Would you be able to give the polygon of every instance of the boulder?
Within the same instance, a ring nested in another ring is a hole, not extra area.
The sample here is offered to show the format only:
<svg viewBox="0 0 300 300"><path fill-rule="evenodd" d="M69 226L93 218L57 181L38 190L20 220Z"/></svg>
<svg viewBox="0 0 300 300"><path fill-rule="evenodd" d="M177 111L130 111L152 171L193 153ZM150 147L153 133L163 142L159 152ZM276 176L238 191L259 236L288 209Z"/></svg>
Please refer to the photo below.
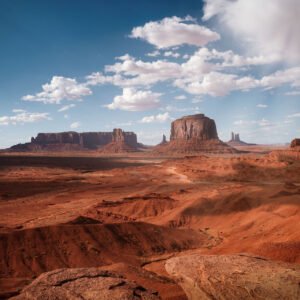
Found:
<svg viewBox="0 0 300 300"><path fill-rule="evenodd" d="M119 299L130 300L156 300L161 299L156 291L148 290L142 286L132 281L127 280L124 276L117 273L101 269L102 268L72 268L68 269L59 269L42 274L28 286L24 288L18 296L10 298L16 300L32 300L36 299L55 300L75 300L79 299L94 300L115 300Z"/></svg>
<svg viewBox="0 0 300 300"><path fill-rule="evenodd" d="M300 291L299 280L300 282L300 266L276 262L265 259L261 257L256 257L249 255L242 254L238 255L196 255L190 255L177 257L167 260L165 267L167 271L182 287L190 300L196 300L200 299L207 300L214 300L265 299L299 299Z"/></svg>

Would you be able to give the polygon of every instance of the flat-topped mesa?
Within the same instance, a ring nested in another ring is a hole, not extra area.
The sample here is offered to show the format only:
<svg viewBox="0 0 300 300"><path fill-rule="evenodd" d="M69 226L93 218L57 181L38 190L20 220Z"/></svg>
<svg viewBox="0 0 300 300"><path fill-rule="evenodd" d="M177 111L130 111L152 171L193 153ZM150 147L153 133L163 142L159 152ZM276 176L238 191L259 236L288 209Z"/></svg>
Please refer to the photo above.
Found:
<svg viewBox="0 0 300 300"><path fill-rule="evenodd" d="M109 144L113 142L123 143L131 147L132 150L138 148L137 135L133 132L125 132L120 129L114 129L113 132L85 132L79 133L74 131L54 133L40 133L34 138L33 136L31 139L31 143L21 144L11 147L11 150L22 151L38 151L42 150L51 151L66 151L92 149L100 149Z"/></svg>
<svg viewBox="0 0 300 300"><path fill-rule="evenodd" d="M39 133L36 138L32 138L30 143L46 146L44 145L57 144L76 144L81 146L84 148L96 148L103 145L107 144L112 141L112 132L85 132L81 133L70 131L71 132L49 133Z"/></svg>
<svg viewBox="0 0 300 300"><path fill-rule="evenodd" d="M172 122L171 127L171 132L170 139L171 141L181 139L186 140L195 139L203 141L207 140L218 139L218 136L215 121L207 117L203 114L192 115L183 117Z"/></svg>

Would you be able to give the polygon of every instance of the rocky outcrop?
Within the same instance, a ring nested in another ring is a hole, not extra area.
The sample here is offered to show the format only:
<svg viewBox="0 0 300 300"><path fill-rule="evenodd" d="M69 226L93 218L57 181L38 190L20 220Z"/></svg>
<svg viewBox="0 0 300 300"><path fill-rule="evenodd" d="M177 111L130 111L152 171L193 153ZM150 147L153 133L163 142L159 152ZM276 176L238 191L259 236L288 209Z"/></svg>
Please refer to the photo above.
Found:
<svg viewBox="0 0 300 300"><path fill-rule="evenodd" d="M292 141L290 145L291 148L299 148L300 150L300 139L298 138L297 138L293 140Z"/></svg>
<svg viewBox="0 0 300 300"><path fill-rule="evenodd" d="M244 142L245 141L240 140L240 136L239 133L236 133L232 132L231 135L231 140L227 142L227 144L233 147L242 146L252 146L257 144L252 144Z"/></svg>
<svg viewBox="0 0 300 300"><path fill-rule="evenodd" d="M19 300L49 299L66 300L75 300L79 299L94 300L104 300L108 299L113 300L117 300L121 299L128 300L157 300L161 298L156 291L148 290L142 286L132 281L128 280L123 276L115 272L104 270L100 268L73 268L69 269L60 269L45 273L41 275L28 286L23 289L20 295L19 295L10 299Z"/></svg>
<svg viewBox="0 0 300 300"><path fill-rule="evenodd" d="M162 141L158 144L161 145L167 144L167 140L165 134L163 134Z"/></svg>
<svg viewBox="0 0 300 300"><path fill-rule="evenodd" d="M255 257L247 255L219 255L221 256L209 255L205 256L199 255L189 255L172 258L166 262L165 267L167 271L182 287L190 300L196 300L201 299L205 300L218 299L228 300L249 299L299 299L300 291L299 281L300 279L300 267L297 265L292 265L284 263L279 263L259 257Z"/></svg>
<svg viewBox="0 0 300 300"><path fill-rule="evenodd" d="M101 152L110 153L114 153L131 152L138 151L138 146L136 134L132 132L123 132L122 129L114 129L112 135L112 141L106 145L100 150Z"/></svg>
<svg viewBox="0 0 300 300"><path fill-rule="evenodd" d="M171 133L170 140L179 140L181 139L186 140L195 139L203 141L207 140L218 139L218 136L215 121L207 117L203 114L195 114L197 115L186 116L176 120L172 122L171 127Z"/></svg>
<svg viewBox="0 0 300 300"><path fill-rule="evenodd" d="M11 147L10 150L15 151L70 151L74 150L78 151L88 149L98 149L103 147L113 142L121 143L121 142L129 146L130 148L135 149L138 147L137 138L136 134L132 132L125 132L120 129L114 129L113 132L86 132L80 133L72 131L68 132L52 133L40 133L34 138L33 136L31 139L31 143L21 144L16 145Z"/></svg>
<svg viewBox="0 0 300 300"><path fill-rule="evenodd" d="M203 114L197 114L183 117L172 122L171 129L170 142L158 145L154 150L155 152L172 154L175 153L185 153L185 154L198 152L221 153L232 153L237 151L226 144L219 140L216 125L214 120L207 117Z"/></svg>

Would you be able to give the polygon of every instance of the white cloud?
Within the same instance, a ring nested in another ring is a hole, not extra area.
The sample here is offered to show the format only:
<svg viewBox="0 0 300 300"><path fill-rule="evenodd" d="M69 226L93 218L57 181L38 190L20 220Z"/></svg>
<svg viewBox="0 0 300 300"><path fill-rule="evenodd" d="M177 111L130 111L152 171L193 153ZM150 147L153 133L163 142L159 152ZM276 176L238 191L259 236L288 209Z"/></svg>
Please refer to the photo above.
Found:
<svg viewBox="0 0 300 300"><path fill-rule="evenodd" d="M146 54L146 56L152 57L156 57L160 55L160 51L156 50L153 50L155 51Z"/></svg>
<svg viewBox="0 0 300 300"><path fill-rule="evenodd" d="M129 111L142 111L152 109L158 107L160 102L159 97L162 95L159 93L154 93L148 90L137 90L133 88L123 88L123 94L118 96L114 97L114 101L110 104L106 105L106 107L113 110L118 109Z"/></svg>
<svg viewBox="0 0 300 300"><path fill-rule="evenodd" d="M164 60L158 60L150 62L135 59L127 54L121 57L121 61L114 64L105 66L105 73L112 73L106 76L102 73L93 73L87 77L87 85L94 85L111 84L122 87L131 87L145 86L149 87L160 82L171 81L173 85L191 94L198 95L224 96L235 90L241 90L246 91L255 88L261 87L267 89L282 85L287 84L294 88L300 87L300 67L295 67L281 70L269 75L257 79L250 76L240 76L237 71L242 67L247 66L255 66L265 64L270 64L278 59L274 56L267 57L263 56L245 56L238 55L231 51L220 52L214 49L210 49L203 47L189 57L189 59L181 64ZM231 75L228 71L231 71Z"/></svg>
<svg viewBox="0 0 300 300"><path fill-rule="evenodd" d="M175 16L171 18L165 18L160 21L146 23L144 26L136 27L132 30L131 37L134 38L139 38L144 40L160 49L163 48L167 48L179 45L187 44L201 47L205 45L210 42L220 39L219 34L205 27L191 22L195 21L189 17L184 18L175 17Z"/></svg>
<svg viewBox="0 0 300 300"><path fill-rule="evenodd" d="M70 124L70 128L72 129L76 129L80 127L81 125L81 123L79 122L74 122Z"/></svg>
<svg viewBox="0 0 300 300"><path fill-rule="evenodd" d="M22 109L13 109L12 112L15 113L23 113L27 111L23 109Z"/></svg>
<svg viewBox="0 0 300 300"><path fill-rule="evenodd" d="M42 85L42 90L44 91L38 93L34 95L27 95L21 98L25 101L32 101L48 103L54 103L59 104L63 100L80 100L84 96L92 94L91 90L87 86L83 84L78 83L75 79L58 76L53 76L51 82L46 84Z"/></svg>
<svg viewBox="0 0 300 300"><path fill-rule="evenodd" d="M184 89L187 93L198 95L205 94L216 97L217 96L224 96L228 94L234 90L242 90L244 91L253 88L257 86L255 79L250 77L239 77L233 74L228 74L217 72L211 72L206 74L200 79L190 80L189 78L176 80L174 83L177 87Z"/></svg>
<svg viewBox="0 0 300 300"><path fill-rule="evenodd" d="M269 106L265 104L257 104L257 107L260 108L266 108Z"/></svg>
<svg viewBox="0 0 300 300"><path fill-rule="evenodd" d="M295 90L297 91L292 91L285 93L285 95L290 96L296 96L300 95L300 91Z"/></svg>
<svg viewBox="0 0 300 300"><path fill-rule="evenodd" d="M73 104L68 104L70 105L66 105L62 107L57 111L59 112L63 112L75 107L77 105Z"/></svg>
<svg viewBox="0 0 300 300"><path fill-rule="evenodd" d="M158 60L153 62L145 62L140 60L136 60L130 57L130 58L124 61L115 63L114 65L109 65L105 67L105 71L109 73L116 73L112 76L106 76L100 73L95 73L89 76L88 77L88 81L96 83L101 84L109 82L118 86L130 86L147 85L151 85L161 81L165 81L174 78L178 77L181 73L181 67L179 64L162 60Z"/></svg>
<svg viewBox="0 0 300 300"><path fill-rule="evenodd" d="M167 52L164 52L164 56L167 57L179 58L180 56L180 54L176 52L169 51L165 51Z"/></svg>
<svg viewBox="0 0 300 300"><path fill-rule="evenodd" d="M184 100L188 98L184 95L177 95L179 96L175 96L174 99L177 100Z"/></svg>
<svg viewBox="0 0 300 300"><path fill-rule="evenodd" d="M287 116L289 117L287 118L300 118L300 111L299 113L295 113Z"/></svg>
<svg viewBox="0 0 300 300"><path fill-rule="evenodd" d="M272 88L280 86L284 84L288 84L292 87L300 87L300 67L292 67L294 68L290 68L283 70L281 70L267 76L264 76L260 81L261 85L264 87L269 88L267 89Z"/></svg>
<svg viewBox="0 0 300 300"><path fill-rule="evenodd" d="M204 20L208 20L214 16L217 16L222 25L225 25L234 36L239 38L239 44L243 40L246 44L246 48L255 53L266 56L271 55L280 56L282 60L293 62L300 62L300 37L299 33L300 23L300 9L299 0L245 0L205 0L206 4L204 11Z"/></svg>
<svg viewBox="0 0 300 300"><path fill-rule="evenodd" d="M155 122L162 123L168 120L172 119L167 111L166 113L154 115L148 116L143 117L141 121L139 122L144 123L151 123Z"/></svg>
<svg viewBox="0 0 300 300"><path fill-rule="evenodd" d="M9 124L15 125L19 124L32 123L45 120L51 120L50 116L49 118L49 113L38 113L40 112L34 113L28 112L24 110L16 109L12 111L16 114L12 116L0 116L0 125L11 125Z"/></svg>

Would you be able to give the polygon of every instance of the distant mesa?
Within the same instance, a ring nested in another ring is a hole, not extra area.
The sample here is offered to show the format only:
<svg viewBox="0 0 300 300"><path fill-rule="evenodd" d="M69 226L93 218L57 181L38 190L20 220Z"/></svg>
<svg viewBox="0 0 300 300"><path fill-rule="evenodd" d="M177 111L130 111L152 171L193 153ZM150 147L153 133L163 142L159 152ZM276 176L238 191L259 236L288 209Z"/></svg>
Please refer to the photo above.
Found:
<svg viewBox="0 0 300 300"><path fill-rule="evenodd" d="M158 145L154 150L158 152L165 153L189 153L200 152L223 153L233 153L237 151L221 141L218 137L216 125L214 120L207 117L203 114L197 114L193 115L185 116L172 122L171 127L170 141L163 144Z"/></svg>
<svg viewBox="0 0 300 300"><path fill-rule="evenodd" d="M20 144L11 147L10 150L22 152L31 151L48 151L52 152L61 151L71 151L94 150L104 151L110 149L111 152L117 152L138 151L139 145L137 141L137 135L133 132L125 132L120 129L114 129L113 132L86 132L80 133L72 131L68 132L52 133L39 133L36 137L32 137L30 143Z"/></svg>
<svg viewBox="0 0 300 300"><path fill-rule="evenodd" d="M227 142L227 144L233 147L240 146L250 146L252 145L253 146L257 144L253 144L245 142L241 140L240 141L240 137L239 133L236 133L232 132L231 135L231 140Z"/></svg>
<svg viewBox="0 0 300 300"><path fill-rule="evenodd" d="M137 138L136 134L132 132L123 132L122 129L114 129L112 133L112 141L104 146L104 147L100 149L101 152L108 153L116 153L129 152L133 152L138 151L138 147Z"/></svg>
<svg viewBox="0 0 300 300"><path fill-rule="evenodd" d="M300 139L298 138L294 138L296 139L293 139L290 145L291 148L298 149L300 150Z"/></svg>

